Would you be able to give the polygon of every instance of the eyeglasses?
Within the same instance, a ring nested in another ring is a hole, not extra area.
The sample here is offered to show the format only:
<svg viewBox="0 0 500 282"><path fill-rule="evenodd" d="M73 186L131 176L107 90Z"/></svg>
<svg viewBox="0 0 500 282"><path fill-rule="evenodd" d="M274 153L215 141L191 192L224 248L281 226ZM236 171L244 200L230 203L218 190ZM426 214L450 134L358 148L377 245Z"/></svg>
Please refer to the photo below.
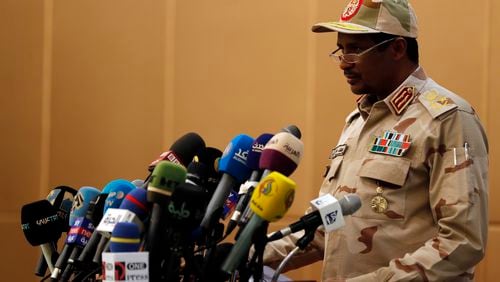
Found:
<svg viewBox="0 0 500 282"><path fill-rule="evenodd" d="M359 53L338 54L338 56L336 53L342 50L339 48L331 53L329 56L335 60L336 62L341 63L342 61L349 64L353 64L359 62L361 57L362 56L375 49L375 48L380 46L391 41L395 40L397 37L393 37L395 38L388 39L377 44Z"/></svg>

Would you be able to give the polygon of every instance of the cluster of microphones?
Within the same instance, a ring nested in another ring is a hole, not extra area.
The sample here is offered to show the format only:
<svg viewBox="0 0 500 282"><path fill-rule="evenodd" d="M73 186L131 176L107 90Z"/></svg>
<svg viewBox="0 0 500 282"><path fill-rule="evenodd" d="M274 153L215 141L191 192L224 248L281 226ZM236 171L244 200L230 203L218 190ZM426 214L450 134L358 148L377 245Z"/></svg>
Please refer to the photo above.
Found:
<svg viewBox="0 0 500 282"><path fill-rule="evenodd" d="M344 217L356 211L361 205L359 197L351 193L338 200L328 194L311 201L312 211L283 230L268 234L268 225L284 216L294 200L296 183L289 178L298 165L303 154L303 145L300 130L291 124L274 134L265 133L254 139L246 134L239 134L231 140L223 152L213 147L207 147L204 140L196 133L188 133L179 138L173 145L148 167L149 175L143 180L128 181L123 179L112 180L101 190L94 187L84 186L77 190L67 186L56 186L45 199L24 205L21 210L21 226L27 241L34 246L40 246L42 254L35 269L35 275L49 281L235 281L261 280L263 271L263 252L267 243L302 230L306 234L297 244L303 249L311 240L318 226L328 232L344 226ZM227 237L234 231L235 243L229 243ZM64 232L65 236L64 244L58 242Z"/></svg>

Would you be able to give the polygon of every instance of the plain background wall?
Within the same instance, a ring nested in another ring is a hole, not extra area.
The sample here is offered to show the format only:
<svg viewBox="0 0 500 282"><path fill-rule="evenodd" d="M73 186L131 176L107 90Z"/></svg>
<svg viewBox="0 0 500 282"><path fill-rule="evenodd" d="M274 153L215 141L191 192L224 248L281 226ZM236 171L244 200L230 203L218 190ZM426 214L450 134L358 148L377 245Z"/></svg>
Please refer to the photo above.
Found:
<svg viewBox="0 0 500 282"><path fill-rule="evenodd" d="M133 179L146 177L146 166L185 132L198 132L209 145L223 150L230 139L242 132L255 137L264 132L272 133L289 124L296 124L302 130L305 147L304 158L292 178L299 184L296 199L286 218L274 224L273 229L280 228L300 217L311 199L315 198L330 150L335 146L345 117L354 107L354 98L337 66L327 55L336 47L336 34L315 34L310 31L312 23L337 19L347 0L323 0L182 0L0 0L0 13L0 177L4 189L0 214L2 256L0 270L4 277L16 277L17 281L39 281L32 273L40 250L26 243L20 227L20 209L22 205L45 197L51 188L63 184L78 188L87 184L101 189L108 181L119 178ZM494 281L500 274L494 262L500 259L497 251L500 247L500 207L494 204L500 197L496 188L500 180L497 174L500 150L494 145L499 136L497 128L500 82L496 77L499 71L500 2L492 0L451 1L418 0L412 2L419 19L421 65L432 78L467 99L478 112L488 132L490 144L490 232L487 255L476 272L476 281ZM291 276L297 279L319 279L322 265L318 264L292 272Z"/></svg>

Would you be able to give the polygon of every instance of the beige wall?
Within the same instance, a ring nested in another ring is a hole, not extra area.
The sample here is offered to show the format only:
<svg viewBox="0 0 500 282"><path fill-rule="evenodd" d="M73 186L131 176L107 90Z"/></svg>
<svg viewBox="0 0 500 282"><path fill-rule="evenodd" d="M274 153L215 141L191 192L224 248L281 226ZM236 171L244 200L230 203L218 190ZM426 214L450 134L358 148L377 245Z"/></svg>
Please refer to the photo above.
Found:
<svg viewBox="0 0 500 282"><path fill-rule="evenodd" d="M328 54L336 45L336 34L315 34L309 31L312 23L336 18L346 1L252 0L145 1L129 0L1 0L0 7L0 127L3 137L0 142L0 175L5 191L0 211L0 226L4 231L0 245L4 252L0 272L18 277L17 281L37 281L32 272L39 252L25 241L19 226L21 205L43 198L53 186L64 184L78 188L86 184L100 188L109 181L118 178L136 179L146 176L146 166L183 133L193 130L203 136L208 145L222 149L236 134L245 133L255 137L264 132L272 133L293 122L302 130L306 156L292 177L299 184L298 197L286 219L275 224L273 228L278 228L296 219L316 195L329 151L335 144L345 116L353 106L353 97L336 65L329 60ZM431 0L420 0L413 3L420 20L421 62L428 74L436 80L469 100L480 114L490 138L491 171L498 170L500 155L494 141L500 138L495 122L500 118L497 108L500 102L494 93L500 90L499 65L500 4L493 0L457 1L459 5ZM500 274L494 262L499 260L496 250L500 247L500 207L494 204L500 197L497 189L490 189L490 235L487 256L476 274L476 281L494 281ZM320 263L291 273L296 279L319 279ZM500 177L492 172L490 183L492 188L498 186Z"/></svg>

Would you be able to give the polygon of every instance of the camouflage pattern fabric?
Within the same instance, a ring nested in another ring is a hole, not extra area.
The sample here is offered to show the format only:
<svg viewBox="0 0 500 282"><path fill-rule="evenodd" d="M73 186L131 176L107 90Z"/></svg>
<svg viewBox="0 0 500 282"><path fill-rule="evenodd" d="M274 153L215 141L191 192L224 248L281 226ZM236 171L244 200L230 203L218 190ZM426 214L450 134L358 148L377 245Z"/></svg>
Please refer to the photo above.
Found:
<svg viewBox="0 0 500 282"><path fill-rule="evenodd" d="M315 239L307 249L293 258L289 268L296 268L323 259L323 281L472 281L474 277L474 267L484 256L487 237L488 215L488 146L486 134L473 108L464 100L427 77L420 67L396 90L385 99L374 103L366 95L358 99L358 107L349 117L337 145L347 146L342 155L332 154L329 167L320 190L320 195L330 193L338 198L350 193L356 193L362 199L362 206L356 213L346 218L346 227L327 234L317 230ZM295 235L271 243L266 247L265 263L274 267L295 247L294 243L302 234ZM372 152L374 144L384 138L394 140L396 135L387 133L400 133L410 143L409 148L400 154ZM378 194L388 202L385 208L376 209L372 204Z"/></svg>

